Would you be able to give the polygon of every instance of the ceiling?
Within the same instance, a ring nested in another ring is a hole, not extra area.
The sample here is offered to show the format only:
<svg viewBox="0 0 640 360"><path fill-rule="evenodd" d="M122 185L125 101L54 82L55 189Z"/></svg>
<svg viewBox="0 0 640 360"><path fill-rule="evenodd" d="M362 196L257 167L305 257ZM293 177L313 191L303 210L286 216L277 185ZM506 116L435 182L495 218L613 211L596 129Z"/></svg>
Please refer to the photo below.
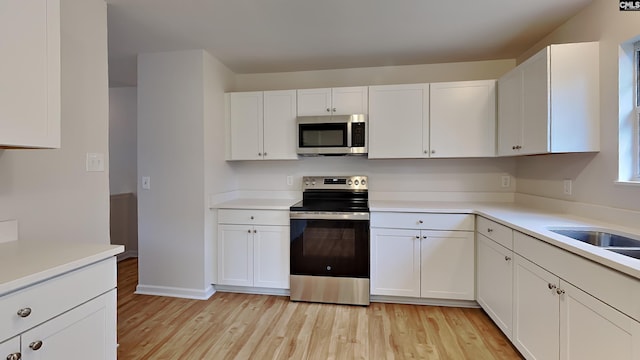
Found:
<svg viewBox="0 0 640 360"><path fill-rule="evenodd" d="M111 0L106 0L108 7L110 82L113 86L136 85L136 53L194 49L205 49L236 73L257 73L454 62L516 58L542 38L589 4L592 0L463 0L452 1L432 0Z"/></svg>

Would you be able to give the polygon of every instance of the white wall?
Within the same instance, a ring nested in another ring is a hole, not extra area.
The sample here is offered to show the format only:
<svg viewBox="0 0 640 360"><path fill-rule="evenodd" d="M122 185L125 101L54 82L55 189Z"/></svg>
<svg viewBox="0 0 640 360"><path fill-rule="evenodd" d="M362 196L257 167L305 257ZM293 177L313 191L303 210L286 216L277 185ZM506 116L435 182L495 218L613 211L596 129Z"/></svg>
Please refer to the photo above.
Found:
<svg viewBox="0 0 640 360"><path fill-rule="evenodd" d="M0 219L19 219L19 237L24 240L71 241L109 243L109 191L108 168L108 92L106 3L99 0L66 0L61 2L61 85L62 137L61 150L5 150L0 153ZM87 152L105 153L105 172L85 172L85 157Z"/></svg>
<svg viewBox="0 0 640 360"><path fill-rule="evenodd" d="M517 182L517 192L545 197L633 210L640 210L640 187L613 184L618 175L618 70L620 44L640 35L640 12L620 12L618 6L618 2L607 0L595 0L592 4L541 41L518 60L521 61L548 44L587 41L600 41L600 65L601 151L596 154L573 154L526 157L518 160ZM573 179L573 196L563 195L563 179Z"/></svg>
<svg viewBox="0 0 640 360"><path fill-rule="evenodd" d="M139 292L205 298L211 293L213 255L212 216L207 209L209 192L228 192L228 174L223 161L224 145L216 143L220 137L214 131L224 132L224 108L221 96L231 80L231 73L203 50L186 51L143 54L138 56L138 177L151 176L151 190L138 189L139 239Z"/></svg>
<svg viewBox="0 0 640 360"><path fill-rule="evenodd" d="M110 173L109 180L110 194L137 193L137 87L119 87L109 89L109 143Z"/></svg>

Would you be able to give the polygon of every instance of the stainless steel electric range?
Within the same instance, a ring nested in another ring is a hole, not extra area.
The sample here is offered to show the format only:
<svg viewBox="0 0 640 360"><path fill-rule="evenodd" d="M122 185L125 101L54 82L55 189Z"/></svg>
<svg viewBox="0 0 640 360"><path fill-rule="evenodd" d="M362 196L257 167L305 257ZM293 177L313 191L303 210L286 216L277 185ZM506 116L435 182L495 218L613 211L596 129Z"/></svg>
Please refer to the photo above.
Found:
<svg viewBox="0 0 640 360"><path fill-rule="evenodd" d="M368 180L366 176L315 176L303 178L303 200L290 208L290 300L360 305L369 305L370 250L369 227Z"/></svg>

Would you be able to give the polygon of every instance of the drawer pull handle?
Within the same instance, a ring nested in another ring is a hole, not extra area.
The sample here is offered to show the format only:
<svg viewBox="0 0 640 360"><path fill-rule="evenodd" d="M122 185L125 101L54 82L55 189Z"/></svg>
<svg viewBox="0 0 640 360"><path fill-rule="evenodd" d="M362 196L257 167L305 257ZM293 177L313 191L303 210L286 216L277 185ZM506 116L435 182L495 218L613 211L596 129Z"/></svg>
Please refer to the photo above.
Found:
<svg viewBox="0 0 640 360"><path fill-rule="evenodd" d="M7 356L6 359L7 360L20 360L21 358L21 353L17 352L19 353L13 353Z"/></svg>
<svg viewBox="0 0 640 360"><path fill-rule="evenodd" d="M31 343L30 342L29 348L30 348L35 351L39 350L42 347L43 343L42 341L38 340L39 341L35 341Z"/></svg>
<svg viewBox="0 0 640 360"><path fill-rule="evenodd" d="M254 220L254 216L251 216L250 219L253 220Z"/></svg>
<svg viewBox="0 0 640 360"><path fill-rule="evenodd" d="M495 229L489 228L487 230L488 233L492 233L494 230Z"/></svg>
<svg viewBox="0 0 640 360"><path fill-rule="evenodd" d="M548 287L551 291L552 290L556 289L557 286L555 284L549 283L548 282Z"/></svg>
<svg viewBox="0 0 640 360"><path fill-rule="evenodd" d="M25 318L29 316L31 314L32 310L32 309L28 307L26 308L25 308L18 310L17 315L23 318Z"/></svg>
<svg viewBox="0 0 640 360"><path fill-rule="evenodd" d="M511 257L507 256L504 257L505 261L510 261L513 259Z"/></svg>
<svg viewBox="0 0 640 360"><path fill-rule="evenodd" d="M419 224L423 224L424 223L423 220L419 220L418 222Z"/></svg>

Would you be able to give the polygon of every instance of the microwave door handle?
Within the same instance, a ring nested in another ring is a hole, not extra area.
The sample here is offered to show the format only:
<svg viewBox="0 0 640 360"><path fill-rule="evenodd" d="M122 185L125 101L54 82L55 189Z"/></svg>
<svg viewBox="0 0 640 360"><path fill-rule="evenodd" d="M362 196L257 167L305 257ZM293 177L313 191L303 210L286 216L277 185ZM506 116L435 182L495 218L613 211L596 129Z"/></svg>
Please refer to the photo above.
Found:
<svg viewBox="0 0 640 360"><path fill-rule="evenodd" d="M347 147L349 150L352 146L352 122L350 117L347 123Z"/></svg>

